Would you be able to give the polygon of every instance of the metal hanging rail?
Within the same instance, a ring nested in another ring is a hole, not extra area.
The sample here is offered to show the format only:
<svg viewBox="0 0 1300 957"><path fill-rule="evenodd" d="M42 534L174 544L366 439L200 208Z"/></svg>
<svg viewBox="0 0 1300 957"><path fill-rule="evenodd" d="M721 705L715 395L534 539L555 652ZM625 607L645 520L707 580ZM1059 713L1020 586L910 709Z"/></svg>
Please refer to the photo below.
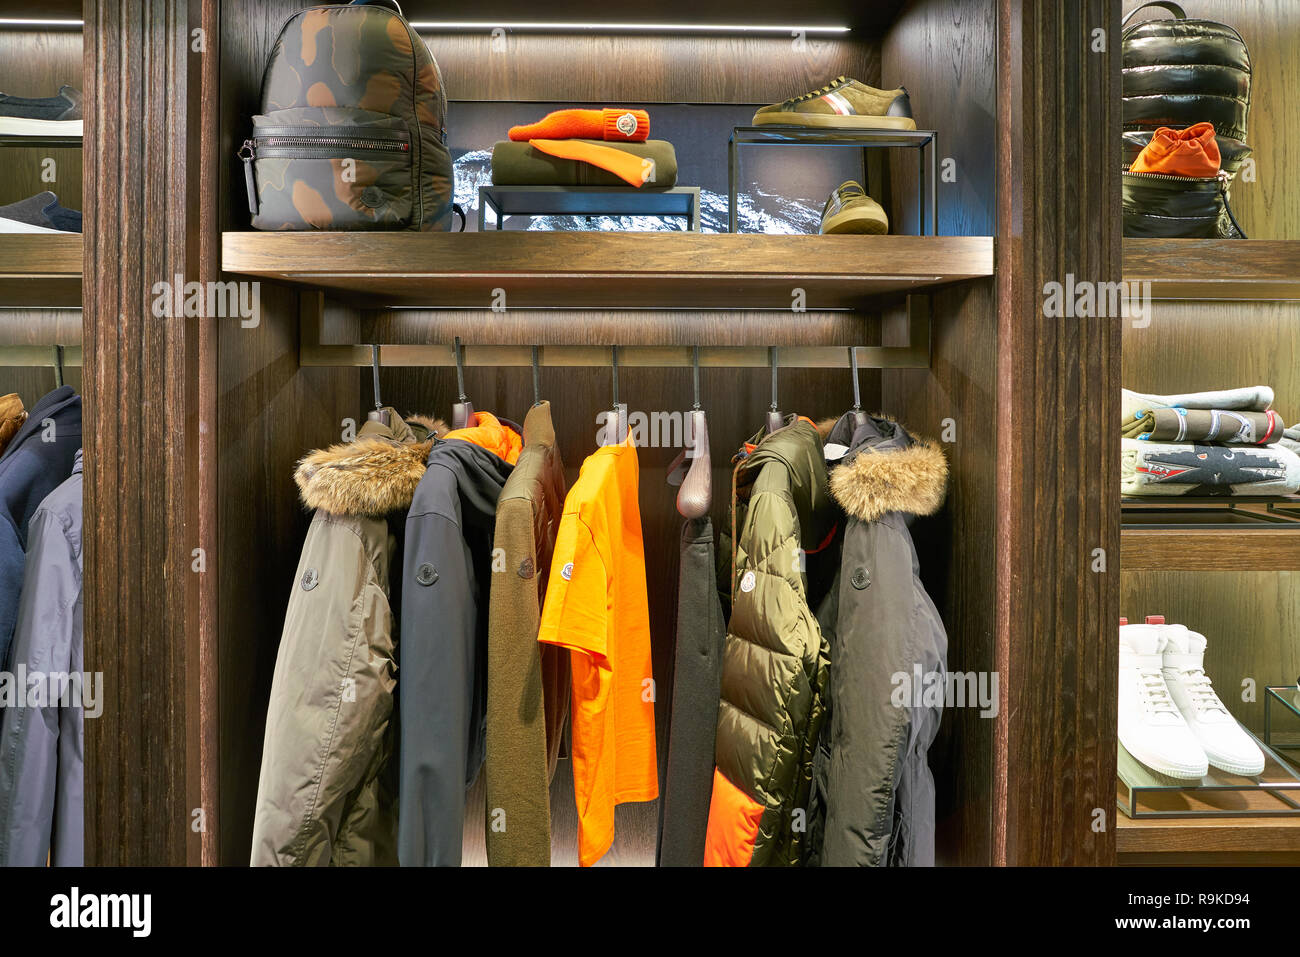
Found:
<svg viewBox="0 0 1300 957"><path fill-rule="evenodd" d="M55 349L62 348L62 366L67 367L81 367L83 354L81 346L27 345L0 345L0 368L11 367L34 367L57 368L59 362Z"/></svg>
<svg viewBox="0 0 1300 957"><path fill-rule="evenodd" d="M300 365L306 367L372 367L374 349L378 349L380 367L455 367L457 352L455 344L322 344L323 295L308 292L300 298ZM699 367L724 368L769 368L770 358L768 345L619 345L619 365L631 368L691 368L698 362ZM495 344L463 345L459 348L463 367L532 368L536 347L539 364L550 367L578 367L607 368L610 364L610 344L588 345ZM926 295L907 296L907 345L889 346L862 345L855 347L858 368L891 369L924 369L930 367L930 297ZM849 368L848 344L829 346L780 346L780 359L782 368Z"/></svg>

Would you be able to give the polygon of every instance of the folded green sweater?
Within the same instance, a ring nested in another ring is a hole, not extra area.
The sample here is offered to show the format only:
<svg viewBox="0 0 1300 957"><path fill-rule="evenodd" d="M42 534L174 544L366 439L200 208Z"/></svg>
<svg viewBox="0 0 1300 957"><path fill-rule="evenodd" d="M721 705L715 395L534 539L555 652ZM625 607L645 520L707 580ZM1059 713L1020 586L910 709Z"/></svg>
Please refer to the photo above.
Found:
<svg viewBox="0 0 1300 957"><path fill-rule="evenodd" d="M534 148L527 142L501 141L494 146L492 156L492 181L497 186L576 186L634 188L614 173L581 161L555 157ZM672 144L662 140L649 140L642 142L621 142L597 140L583 140L595 145L617 149L654 162L654 177L644 185L652 187L667 188L675 186L677 181L677 162Z"/></svg>

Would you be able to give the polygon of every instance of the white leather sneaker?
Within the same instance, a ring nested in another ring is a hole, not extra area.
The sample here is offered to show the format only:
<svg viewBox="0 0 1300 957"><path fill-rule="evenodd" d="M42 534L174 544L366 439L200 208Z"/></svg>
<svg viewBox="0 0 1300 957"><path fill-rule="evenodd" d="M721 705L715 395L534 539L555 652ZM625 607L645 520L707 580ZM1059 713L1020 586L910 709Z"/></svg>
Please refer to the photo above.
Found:
<svg viewBox="0 0 1300 957"><path fill-rule="evenodd" d="M1176 778L1189 780L1202 778L1208 771L1207 755L1171 698L1162 670L1165 641L1161 626L1143 624L1120 626L1119 703L1118 727L1120 743L1136 759L1157 773Z"/></svg>
<svg viewBox="0 0 1300 957"><path fill-rule="evenodd" d="M1210 764L1232 774L1254 776L1262 774L1265 764L1264 754L1218 698L1204 669L1204 653L1207 642L1205 637L1180 625L1160 625L1164 644L1162 669L1171 697L1194 735L1206 753Z"/></svg>

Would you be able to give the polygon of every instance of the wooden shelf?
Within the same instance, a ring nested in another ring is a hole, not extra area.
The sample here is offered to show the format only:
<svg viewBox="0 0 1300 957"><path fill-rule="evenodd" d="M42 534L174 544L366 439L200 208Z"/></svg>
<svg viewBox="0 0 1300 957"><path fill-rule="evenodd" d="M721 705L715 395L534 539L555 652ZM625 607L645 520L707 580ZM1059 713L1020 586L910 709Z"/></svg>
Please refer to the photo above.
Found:
<svg viewBox="0 0 1300 957"><path fill-rule="evenodd" d="M1117 811L1116 848L1119 855L1279 855L1300 855L1300 819L1277 817L1217 817L1195 818L1132 819Z"/></svg>
<svg viewBox="0 0 1300 957"><path fill-rule="evenodd" d="M1125 570L1236 571L1256 570L1263 571L1300 570L1300 529L1292 525L1249 525L1224 528L1162 528L1158 526L1123 528L1121 534L1121 568Z"/></svg>
<svg viewBox="0 0 1300 957"><path fill-rule="evenodd" d="M1123 243L1123 277L1126 282L1147 281L1152 282L1152 296L1159 299L1236 300L1300 300L1300 242L1259 240L1126 239Z"/></svg>
<svg viewBox="0 0 1300 957"><path fill-rule="evenodd" d="M69 233L52 234L0 233L0 307L80 307L82 298L82 235Z"/></svg>
<svg viewBox="0 0 1300 957"><path fill-rule="evenodd" d="M507 308L698 309L790 309L795 288L804 289L807 311L863 308L883 296L922 292L953 283L993 275L992 237L841 236L782 236L715 234L492 231L487 233L312 233L228 232L223 235L223 268L226 272L325 289L334 297L376 306L491 308L496 288L505 290Z"/></svg>

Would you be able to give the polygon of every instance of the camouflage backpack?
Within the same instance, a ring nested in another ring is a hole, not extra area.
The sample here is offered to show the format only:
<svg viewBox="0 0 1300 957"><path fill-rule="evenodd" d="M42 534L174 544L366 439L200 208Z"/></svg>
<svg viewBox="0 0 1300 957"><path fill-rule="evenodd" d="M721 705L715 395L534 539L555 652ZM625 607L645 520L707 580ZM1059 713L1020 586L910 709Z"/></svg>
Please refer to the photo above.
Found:
<svg viewBox="0 0 1300 957"><path fill-rule="evenodd" d="M268 230L448 229L454 176L444 130L447 102L438 66L394 0L355 0L349 3L316 6L293 15L283 26L263 74L261 114L254 117L253 135L241 149L253 227Z"/></svg>

